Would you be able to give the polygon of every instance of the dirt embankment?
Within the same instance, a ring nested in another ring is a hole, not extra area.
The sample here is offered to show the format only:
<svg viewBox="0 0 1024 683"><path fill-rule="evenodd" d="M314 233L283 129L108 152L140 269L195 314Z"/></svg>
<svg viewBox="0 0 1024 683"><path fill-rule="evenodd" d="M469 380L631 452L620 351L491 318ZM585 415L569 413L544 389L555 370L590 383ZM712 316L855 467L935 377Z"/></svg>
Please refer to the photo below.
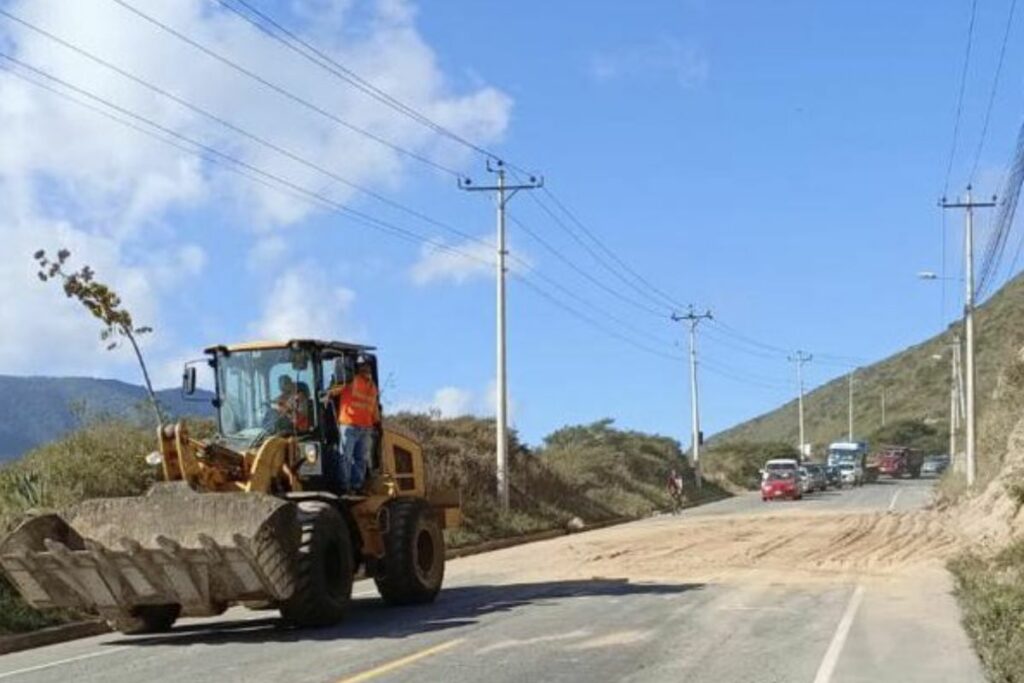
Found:
<svg viewBox="0 0 1024 683"><path fill-rule="evenodd" d="M793 511L777 514L702 516L686 518L667 518L642 526L630 525L561 540L542 549L528 546L501 556L501 568L538 579L585 579L595 577L627 577L631 580L716 581L749 578L776 581L848 580L851 575L884 577L907 573L925 565L935 566L954 554L965 541L946 514L929 510L899 513L873 512L813 512ZM470 558L485 571L490 557ZM537 556L544 557L544 563L536 563Z"/></svg>

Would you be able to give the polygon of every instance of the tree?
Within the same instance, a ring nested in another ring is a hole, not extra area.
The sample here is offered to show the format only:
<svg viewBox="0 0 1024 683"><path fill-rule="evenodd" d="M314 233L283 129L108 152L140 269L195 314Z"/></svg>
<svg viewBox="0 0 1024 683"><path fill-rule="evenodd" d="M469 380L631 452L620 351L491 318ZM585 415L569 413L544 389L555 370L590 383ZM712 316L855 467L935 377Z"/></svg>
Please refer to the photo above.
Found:
<svg viewBox="0 0 1024 683"><path fill-rule="evenodd" d="M151 383L148 371L136 338L152 332L152 328L147 326L136 327L129 311L123 306L120 298L110 286L96 280L94 272L87 264L77 271L68 272L65 267L71 254L69 250L63 248L57 252L56 260L51 260L42 248L33 254L40 268L37 274L40 280L44 282L55 279L61 282L66 296L77 300L96 318L104 324L99 337L107 343L107 350L118 348L122 339L127 339L131 345L140 367L149 399L159 425L164 425L164 417Z"/></svg>

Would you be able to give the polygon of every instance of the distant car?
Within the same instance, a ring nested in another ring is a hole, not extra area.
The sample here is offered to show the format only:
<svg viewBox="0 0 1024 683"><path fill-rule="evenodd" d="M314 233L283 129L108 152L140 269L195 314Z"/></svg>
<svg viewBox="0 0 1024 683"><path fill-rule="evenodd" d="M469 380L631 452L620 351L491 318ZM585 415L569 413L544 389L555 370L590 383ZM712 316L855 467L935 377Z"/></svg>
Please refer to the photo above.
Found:
<svg viewBox="0 0 1024 683"><path fill-rule="evenodd" d="M771 459L766 462L762 471L762 478L766 477L768 473L779 472L784 472L795 473L799 466L798 460L790 458L781 458L779 459Z"/></svg>
<svg viewBox="0 0 1024 683"><path fill-rule="evenodd" d="M949 456L945 455L936 455L926 457L922 465L921 472L924 475L938 476L942 474L948 469L950 462Z"/></svg>
<svg viewBox="0 0 1024 683"><path fill-rule="evenodd" d="M862 469L851 463L844 463L839 466L841 480L844 485L857 486L861 485L863 480L863 474Z"/></svg>
<svg viewBox="0 0 1024 683"><path fill-rule="evenodd" d="M842 488L842 480L840 470L838 466L824 466L824 469L828 485L835 488Z"/></svg>
<svg viewBox="0 0 1024 683"><path fill-rule="evenodd" d="M780 500L784 499L795 500L800 500L803 494L798 475L793 471L766 471L761 484L762 501Z"/></svg>
<svg viewBox="0 0 1024 683"><path fill-rule="evenodd" d="M806 493L813 492L813 484L810 475L805 467L799 466L797 470L797 479L802 493Z"/></svg>
<svg viewBox="0 0 1024 683"><path fill-rule="evenodd" d="M803 467L808 472L810 486L809 491L825 491L828 487L828 481L824 466L814 463L805 463Z"/></svg>

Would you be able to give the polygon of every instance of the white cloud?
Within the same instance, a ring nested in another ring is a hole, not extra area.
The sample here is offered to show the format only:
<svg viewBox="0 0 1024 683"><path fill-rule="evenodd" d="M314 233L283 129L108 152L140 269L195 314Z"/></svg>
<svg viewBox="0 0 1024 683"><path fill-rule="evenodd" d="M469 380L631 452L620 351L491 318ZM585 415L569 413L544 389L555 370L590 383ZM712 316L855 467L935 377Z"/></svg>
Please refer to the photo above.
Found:
<svg viewBox="0 0 1024 683"><path fill-rule="evenodd" d="M262 317L252 325L252 332L261 338L279 340L298 338L340 339L348 341L357 341L365 336L365 331L351 322L349 315L356 295L353 291L329 280L326 273L310 263L284 272L275 280L267 297Z"/></svg>
<svg viewBox="0 0 1024 683"><path fill-rule="evenodd" d="M269 269L279 264L288 252L288 243L286 239L278 234L261 236L250 250L247 263L250 270L260 271Z"/></svg>
<svg viewBox="0 0 1024 683"><path fill-rule="evenodd" d="M274 263L284 250L270 231L302 220L320 209L235 175L188 152L167 146L0 70L0 233L5 239L0 255L0 326L0 366L5 372L110 374L131 366L130 353L98 353L95 322L54 287L37 282L30 255L38 248L71 248L75 263L89 263L102 279L115 287L140 323L157 328L146 345L161 356L155 365L180 356L162 310L181 294L175 289L187 277L210 277L212 287L246 286L205 268L206 254L218 254L221 226L196 238L181 236L177 221L214 209L262 236L249 255L250 264ZM163 32L109 0L13 0L4 9L84 49L356 183L387 191L401 186L409 159L275 94ZM297 29L342 63L437 122L488 145L499 138L507 126L511 100L486 84L458 92L417 30L411 5L395 0L357 7L354 1L296 0ZM142 11L361 128L451 167L468 163L470 153L338 81L207 0L133 0ZM15 57L155 121L173 132L197 139L301 185L321 189L329 178L235 134L10 21L1 21L0 44ZM272 295L299 305L297 309L268 311L259 325L266 332L340 333L332 317L351 306L352 292L334 285L322 311L295 296L296 273L287 273L274 284ZM334 182L331 197L345 203L353 192Z"/></svg>
<svg viewBox="0 0 1024 683"><path fill-rule="evenodd" d="M606 82L644 78L669 78L681 87L688 88L699 86L707 80L710 69L710 63L705 53L696 46L668 37L640 45L629 46L593 55L589 64L591 77L598 82Z"/></svg>
<svg viewBox="0 0 1024 683"><path fill-rule="evenodd" d="M410 268L410 275L414 283L421 286L443 281L450 281L460 285L474 278L493 278L496 271L494 237L487 237L477 240L468 240L457 244L445 245L452 248L443 248L426 244L421 247L419 257ZM520 272L532 262L525 253L509 249L515 256L506 259L508 271Z"/></svg>
<svg viewBox="0 0 1024 683"><path fill-rule="evenodd" d="M471 391L453 386L446 386L436 390L430 400L418 399L400 400L390 407L391 412L399 412L404 411L433 414L443 418L455 417L479 413L479 407L477 399Z"/></svg>
<svg viewBox="0 0 1024 683"><path fill-rule="evenodd" d="M419 259L412 266L410 272L413 282L418 285L424 285L439 281L448 280L461 284L474 277L491 276L495 270L495 250L492 239L490 244L483 242L468 242L452 246L456 251L425 244L421 247Z"/></svg>

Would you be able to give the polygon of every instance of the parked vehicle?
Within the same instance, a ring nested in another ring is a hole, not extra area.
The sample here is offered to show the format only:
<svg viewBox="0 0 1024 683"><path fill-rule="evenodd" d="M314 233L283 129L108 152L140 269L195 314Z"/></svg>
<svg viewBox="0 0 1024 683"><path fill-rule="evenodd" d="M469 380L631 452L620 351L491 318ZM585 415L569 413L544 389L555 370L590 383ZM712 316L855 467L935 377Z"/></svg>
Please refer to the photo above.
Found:
<svg viewBox="0 0 1024 683"><path fill-rule="evenodd" d="M923 456L920 452L903 446L888 446L883 449L878 458L880 472L894 478L901 478L908 475L913 478L919 478L922 470Z"/></svg>
<svg viewBox="0 0 1024 683"><path fill-rule="evenodd" d="M939 476L947 470L950 464L950 459L948 455L933 455L925 458L922 464L921 474L926 475Z"/></svg>
<svg viewBox="0 0 1024 683"><path fill-rule="evenodd" d="M839 466L846 464L853 465L859 472L857 485L867 482L876 481L879 471L877 465L872 458L870 462L868 458L869 451L867 442L862 441L858 442L833 442L829 447L827 465Z"/></svg>
<svg viewBox="0 0 1024 683"><path fill-rule="evenodd" d="M807 471L810 481L810 491L825 491L828 487L828 481L824 466L816 463L805 463L803 467Z"/></svg>
<svg viewBox="0 0 1024 683"><path fill-rule="evenodd" d="M805 467L801 466L797 470L797 478L800 489L802 493L807 493L812 492L812 483L808 472Z"/></svg>
<svg viewBox="0 0 1024 683"><path fill-rule="evenodd" d="M838 466L842 485L859 486L863 483L863 471L857 466L851 463L843 463Z"/></svg>
<svg viewBox="0 0 1024 683"><path fill-rule="evenodd" d="M838 466L829 466L827 465L823 467L828 485L835 488L842 488L842 480L840 470Z"/></svg>
<svg viewBox="0 0 1024 683"><path fill-rule="evenodd" d="M766 502L773 500L801 500L803 493L801 489L797 472L793 471L766 471L761 484L761 490L762 500Z"/></svg>
<svg viewBox="0 0 1024 683"><path fill-rule="evenodd" d="M786 472L795 473L799 467L799 462L795 459L789 458L769 459L765 464L762 470L762 479L769 473L774 472Z"/></svg>

